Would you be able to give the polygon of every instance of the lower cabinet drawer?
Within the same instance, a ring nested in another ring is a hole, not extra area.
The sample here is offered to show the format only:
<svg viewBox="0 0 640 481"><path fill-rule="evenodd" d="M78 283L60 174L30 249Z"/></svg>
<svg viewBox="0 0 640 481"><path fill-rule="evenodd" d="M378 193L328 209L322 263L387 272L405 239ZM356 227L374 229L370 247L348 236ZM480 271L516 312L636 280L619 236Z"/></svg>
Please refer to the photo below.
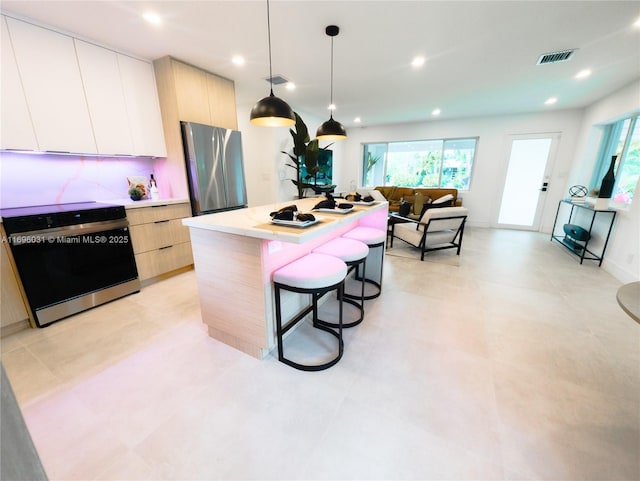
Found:
<svg viewBox="0 0 640 481"><path fill-rule="evenodd" d="M135 255L138 272L140 280L145 280L193 264L193 258L190 241L154 250Z"/></svg>
<svg viewBox="0 0 640 481"><path fill-rule="evenodd" d="M173 220L158 221L151 223L130 226L131 239L135 253L137 254L171 245L175 245L180 243L189 242L190 239L188 227L182 225L182 219L171 219Z"/></svg>
<svg viewBox="0 0 640 481"><path fill-rule="evenodd" d="M151 223L165 220L182 218L191 216L190 204L186 203L179 204L159 205L156 206L127 209L127 218L132 226L140 224Z"/></svg>

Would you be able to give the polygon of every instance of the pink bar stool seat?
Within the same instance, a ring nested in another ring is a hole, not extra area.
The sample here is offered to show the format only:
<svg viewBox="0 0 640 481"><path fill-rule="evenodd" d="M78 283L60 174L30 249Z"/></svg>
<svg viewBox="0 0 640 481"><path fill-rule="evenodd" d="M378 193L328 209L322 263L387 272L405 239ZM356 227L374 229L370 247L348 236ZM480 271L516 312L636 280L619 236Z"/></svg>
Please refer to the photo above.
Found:
<svg viewBox="0 0 640 481"><path fill-rule="evenodd" d="M317 253L311 253L286 265L274 272L273 277L276 314L276 330L278 346L278 360L299 370L310 371L317 371L329 368L337 363L343 355L344 347L342 336L342 301L344 294L344 282L348 269L346 263L336 257ZM329 333L338 339L338 350L334 358L324 363L311 365L304 364L293 361L284 356L283 335L307 316L311 311L313 327ZM299 313L284 326L282 321L281 290L307 294L311 294L313 303ZM339 315L337 325L337 332L329 327L318 322L318 299L331 290L337 290L339 301Z"/></svg>
<svg viewBox="0 0 640 481"><path fill-rule="evenodd" d="M377 281L368 276L364 266L362 270L357 269L355 278L374 285L377 289L375 293L370 295L364 296L364 300L368 300L376 298L381 295L384 252L384 246L387 236L387 232L382 230L370 227L358 226L342 235L345 238L359 241L367 244L370 250L368 257L369 258L377 251L378 253L380 266L379 281ZM355 295L345 294L348 299L354 299Z"/></svg>
<svg viewBox="0 0 640 481"><path fill-rule="evenodd" d="M352 239L348 239L343 237L339 237L329 241L314 249L313 252L333 256L338 258L345 262L348 267L348 273L355 269L357 269L359 265L363 265L363 270L369 252L369 248L365 243ZM361 287L360 302L356 302L355 298L350 298L346 293L344 301L359 309L360 313L359 317L355 321L347 323L343 323L343 328L348 328L353 327L361 323L364 318L364 302L365 282L363 277L361 280ZM317 323L331 327L337 327L336 323L331 323L319 319Z"/></svg>

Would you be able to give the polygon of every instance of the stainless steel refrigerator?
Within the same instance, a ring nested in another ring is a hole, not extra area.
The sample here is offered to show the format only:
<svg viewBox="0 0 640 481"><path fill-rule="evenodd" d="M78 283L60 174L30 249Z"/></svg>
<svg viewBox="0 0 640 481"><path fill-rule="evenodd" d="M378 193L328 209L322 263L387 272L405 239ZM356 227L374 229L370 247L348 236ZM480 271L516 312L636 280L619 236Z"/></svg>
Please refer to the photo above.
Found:
<svg viewBox="0 0 640 481"><path fill-rule="evenodd" d="M242 150L241 133L238 131L190 122L181 122L181 127L192 210L194 216L220 211L242 208L247 206L247 199Z"/></svg>

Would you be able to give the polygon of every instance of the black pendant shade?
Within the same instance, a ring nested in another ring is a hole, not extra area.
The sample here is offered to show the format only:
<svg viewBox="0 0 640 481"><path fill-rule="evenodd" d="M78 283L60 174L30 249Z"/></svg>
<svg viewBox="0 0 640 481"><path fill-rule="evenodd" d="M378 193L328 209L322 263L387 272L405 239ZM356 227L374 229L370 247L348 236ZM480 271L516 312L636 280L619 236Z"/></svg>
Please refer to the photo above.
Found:
<svg viewBox="0 0 640 481"><path fill-rule="evenodd" d="M290 126L295 124L295 116L293 111L289 105L283 100L277 97L272 93L268 96L263 98L257 102L251 110L250 119L251 123L259 126L272 127Z"/></svg>
<svg viewBox="0 0 640 481"><path fill-rule="evenodd" d="M250 123L260 126L272 127L291 126L295 124L295 116L293 111L289 105L283 100L275 96L273 92L273 76L272 71L271 48L269 0L267 0L268 47L269 51L269 67L270 95L259 100L252 109L250 115Z"/></svg>
<svg viewBox="0 0 640 481"><path fill-rule="evenodd" d="M330 119L324 122L317 130L316 137L321 140L332 141L345 139L347 136L345 127L340 123L334 120L331 112ZM331 37L331 80L330 95L331 105L333 105L333 37L337 36L339 32L339 27L334 25L330 25L326 27L325 32L327 36Z"/></svg>
<svg viewBox="0 0 640 481"><path fill-rule="evenodd" d="M340 123L334 120L331 114L330 119L324 122L317 130L316 136L318 139L330 141L341 140L345 139L347 136L345 127Z"/></svg>

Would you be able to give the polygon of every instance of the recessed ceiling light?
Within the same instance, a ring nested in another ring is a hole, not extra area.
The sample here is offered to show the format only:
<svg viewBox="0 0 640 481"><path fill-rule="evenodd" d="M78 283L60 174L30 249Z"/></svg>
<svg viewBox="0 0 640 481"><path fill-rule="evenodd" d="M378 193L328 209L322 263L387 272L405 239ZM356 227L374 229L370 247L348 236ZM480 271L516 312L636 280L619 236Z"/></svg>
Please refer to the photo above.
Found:
<svg viewBox="0 0 640 481"><path fill-rule="evenodd" d="M432 113L433 116L437 116L440 115L441 111L441 109L437 108L433 110Z"/></svg>
<svg viewBox="0 0 640 481"><path fill-rule="evenodd" d="M161 17L157 14L153 12L147 12L143 14L143 18L148 22L154 25L159 25L163 22L162 21Z"/></svg>
<svg viewBox="0 0 640 481"><path fill-rule="evenodd" d="M239 55L237 55L232 58L232 62L234 65L241 66L245 64L246 63L245 58Z"/></svg>
<svg viewBox="0 0 640 481"><path fill-rule="evenodd" d="M547 105L552 105L556 103L558 99L556 98L558 97L550 97L544 102L546 106Z"/></svg>
<svg viewBox="0 0 640 481"><path fill-rule="evenodd" d="M426 59L425 58L421 56L416 56L411 63L412 67L417 68L421 67L425 63Z"/></svg>
<svg viewBox="0 0 640 481"><path fill-rule="evenodd" d="M295 83L288 81L285 87L288 90L295 90L296 86Z"/></svg>
<svg viewBox="0 0 640 481"><path fill-rule="evenodd" d="M583 79L588 77L591 75L592 71L588 69L585 69L580 71L575 75L576 80L577 79Z"/></svg>
<svg viewBox="0 0 640 481"><path fill-rule="evenodd" d="M333 110L337 109L336 108L335 104L330 104L328 108L328 109L333 111Z"/></svg>
<svg viewBox="0 0 640 481"><path fill-rule="evenodd" d="M355 123L359 123L361 122L361 118L360 117L356 117L354 120Z"/></svg>

